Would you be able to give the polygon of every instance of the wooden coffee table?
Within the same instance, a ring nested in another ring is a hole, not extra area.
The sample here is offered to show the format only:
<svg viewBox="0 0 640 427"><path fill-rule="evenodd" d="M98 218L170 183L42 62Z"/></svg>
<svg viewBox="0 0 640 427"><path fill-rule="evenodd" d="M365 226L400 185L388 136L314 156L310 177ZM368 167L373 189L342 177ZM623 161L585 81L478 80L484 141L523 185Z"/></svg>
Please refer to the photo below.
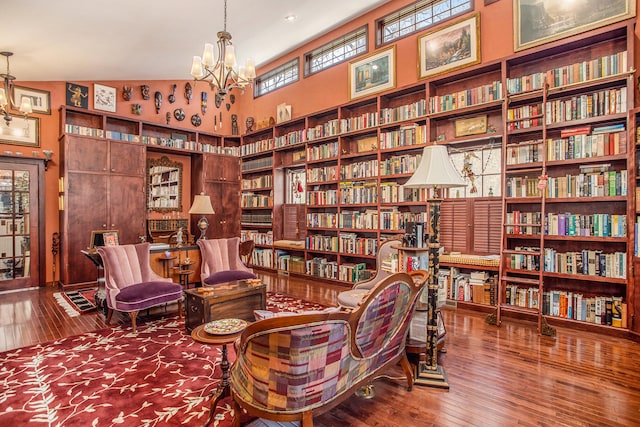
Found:
<svg viewBox="0 0 640 427"><path fill-rule="evenodd" d="M186 311L185 322L186 331L190 333L198 326L211 321L226 318L237 318L249 321L254 321L254 310L266 310L266 287L265 283L252 284L244 280L215 285L209 288L198 288L185 290L186 301L185 306ZM203 292L202 289L209 289L211 292Z"/></svg>

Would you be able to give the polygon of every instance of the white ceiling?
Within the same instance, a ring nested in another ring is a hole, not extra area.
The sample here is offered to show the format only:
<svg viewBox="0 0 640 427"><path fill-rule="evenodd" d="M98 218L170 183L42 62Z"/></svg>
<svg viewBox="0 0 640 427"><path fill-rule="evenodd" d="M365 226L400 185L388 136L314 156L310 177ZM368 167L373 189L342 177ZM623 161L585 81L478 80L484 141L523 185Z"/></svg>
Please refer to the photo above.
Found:
<svg viewBox="0 0 640 427"><path fill-rule="evenodd" d="M3 23L0 27L0 51L11 51L15 54L10 59L11 73L20 81L149 80L190 80L190 67L193 55L201 55L205 42L215 42L217 32L223 29L224 0L2 0ZM231 33L239 64L243 64L251 56L259 66L349 20L390 0L228 0L227 13L227 31ZM284 18L292 13L298 18L292 23L286 22ZM7 70L3 60L0 64L0 74Z"/></svg>

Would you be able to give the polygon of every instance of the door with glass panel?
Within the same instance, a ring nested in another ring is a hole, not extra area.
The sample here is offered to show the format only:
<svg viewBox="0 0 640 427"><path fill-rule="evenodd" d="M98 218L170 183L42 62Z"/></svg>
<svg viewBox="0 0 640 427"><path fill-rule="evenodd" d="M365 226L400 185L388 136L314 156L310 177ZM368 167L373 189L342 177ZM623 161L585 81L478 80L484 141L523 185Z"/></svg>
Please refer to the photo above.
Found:
<svg viewBox="0 0 640 427"><path fill-rule="evenodd" d="M41 164L36 163L4 162L0 160L0 291L23 289L40 285L40 280L43 275L41 267L41 253L42 249L41 236L43 231L38 223L40 215L40 203L45 204L40 199Z"/></svg>

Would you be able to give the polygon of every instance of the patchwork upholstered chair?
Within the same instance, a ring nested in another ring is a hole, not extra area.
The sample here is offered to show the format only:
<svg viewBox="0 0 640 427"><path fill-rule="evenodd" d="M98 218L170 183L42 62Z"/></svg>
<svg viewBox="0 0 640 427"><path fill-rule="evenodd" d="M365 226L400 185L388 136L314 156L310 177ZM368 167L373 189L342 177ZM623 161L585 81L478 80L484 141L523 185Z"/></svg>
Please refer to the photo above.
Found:
<svg viewBox="0 0 640 427"><path fill-rule="evenodd" d="M203 284L212 285L238 280L249 279L255 279L256 277L252 270L243 263L240 257L240 237L234 237L232 238L210 239L201 239L196 242L199 247L201 252L201 280Z"/></svg>
<svg viewBox="0 0 640 427"><path fill-rule="evenodd" d="M419 293L427 280L415 280L410 273L396 273L375 284L356 310L268 318L249 325L236 343L237 358L230 371L231 394L235 411L234 426L238 426L241 407L253 416L274 421L301 421L303 427L313 426L313 416L329 410L351 396L357 389L368 384L383 371L399 362L406 377L408 391L413 387L413 376L405 350L408 327ZM419 271L422 279L428 276Z"/></svg>
<svg viewBox="0 0 640 427"><path fill-rule="evenodd" d="M151 269L149 252L150 246L148 242L143 244L100 247L97 251L102 259L104 268L106 295L106 301L108 309L106 323L109 324L114 310L128 313L131 319L133 332L136 333L136 318L139 311L148 309L166 303L178 302L179 316L182 312L182 286L158 275Z"/></svg>
<svg viewBox="0 0 640 427"><path fill-rule="evenodd" d="M393 247L401 245L401 239L387 239L381 243L378 249L376 257L376 265L377 269L375 275L366 281L360 282L355 284L352 289L340 292L337 297L338 303L341 307L348 308L355 308L374 285L392 274L388 271L381 268L383 262L399 251Z"/></svg>

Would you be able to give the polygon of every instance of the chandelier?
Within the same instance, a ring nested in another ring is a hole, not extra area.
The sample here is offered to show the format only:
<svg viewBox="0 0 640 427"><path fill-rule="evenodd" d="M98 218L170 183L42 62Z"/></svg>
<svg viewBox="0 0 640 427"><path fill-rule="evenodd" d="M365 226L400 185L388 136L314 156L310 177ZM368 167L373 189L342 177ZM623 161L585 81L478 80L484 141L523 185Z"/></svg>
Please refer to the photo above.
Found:
<svg viewBox="0 0 640 427"><path fill-rule="evenodd" d="M234 47L231 42L231 35L227 30L227 1L224 1L224 30L217 33L217 61L214 57L214 45L210 43L205 43L204 51L202 57L198 56L194 56L191 70L191 74L196 81L205 81L209 82L211 89L215 91L221 99L233 88L238 88L243 90L248 85L250 85L255 77L255 66L252 59L248 59L245 66L237 69L236 59Z"/></svg>
<svg viewBox="0 0 640 427"><path fill-rule="evenodd" d="M12 52L2 51L0 54L6 58L7 68L6 73L0 75L3 80L3 86L0 90L0 112L4 117L4 121L8 127L11 123L12 118L8 111L12 108L16 106L15 100L12 99L13 87L13 81L17 78L10 74L9 63L9 59L13 54ZM28 116L28 114L32 112L32 105L30 97L23 96L21 100L20 99L19 111L24 114L25 120Z"/></svg>

